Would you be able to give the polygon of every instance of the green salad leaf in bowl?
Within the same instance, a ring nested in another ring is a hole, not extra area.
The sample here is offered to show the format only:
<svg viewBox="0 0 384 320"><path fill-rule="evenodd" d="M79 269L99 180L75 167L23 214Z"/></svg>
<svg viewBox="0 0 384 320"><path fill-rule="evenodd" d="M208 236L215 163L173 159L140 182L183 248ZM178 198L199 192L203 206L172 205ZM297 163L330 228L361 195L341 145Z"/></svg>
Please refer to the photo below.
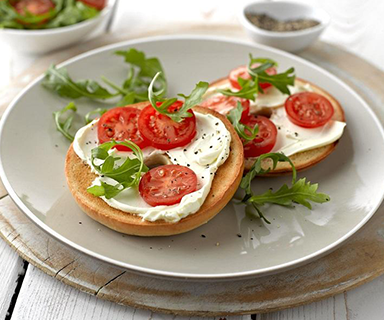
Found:
<svg viewBox="0 0 384 320"><path fill-rule="evenodd" d="M98 16L100 12L106 5L106 0L0 0L0 28L23 29L48 29L69 26Z"/></svg>

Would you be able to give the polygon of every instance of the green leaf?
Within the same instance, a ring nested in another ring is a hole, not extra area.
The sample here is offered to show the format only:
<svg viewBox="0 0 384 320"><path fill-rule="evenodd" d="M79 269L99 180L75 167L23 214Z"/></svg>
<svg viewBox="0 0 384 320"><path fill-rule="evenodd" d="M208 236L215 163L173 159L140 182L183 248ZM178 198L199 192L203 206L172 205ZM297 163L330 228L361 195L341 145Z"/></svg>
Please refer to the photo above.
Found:
<svg viewBox="0 0 384 320"><path fill-rule="evenodd" d="M10 3L11 1L4 1L0 1L0 28L34 29L41 29L54 28L72 25L82 21L96 17L100 12L96 9L87 5L80 1L68 0L53 0L55 7L48 12L44 14L35 15L27 10L21 14L16 11Z"/></svg>
<svg viewBox="0 0 384 320"><path fill-rule="evenodd" d="M137 94L135 92L131 92L123 96L123 97L117 104L117 106L124 106L129 105L135 103L137 98Z"/></svg>
<svg viewBox="0 0 384 320"><path fill-rule="evenodd" d="M265 203L275 204L283 206L291 206L295 203L300 204L308 208L309 209L313 209L309 201L319 203L323 203L331 200L328 195L321 193L317 193L318 184L312 184L306 181L305 177L296 181L290 188L285 184L276 192L269 190L263 194L251 196L247 201L253 204L261 206L267 204Z"/></svg>
<svg viewBox="0 0 384 320"><path fill-rule="evenodd" d="M45 28L55 28L72 25L88 19L94 18L100 14L98 10L92 7L86 5L80 1L65 0L61 2L62 9L58 13L55 18L51 20L46 24Z"/></svg>
<svg viewBox="0 0 384 320"><path fill-rule="evenodd" d="M255 101L256 98L259 91L259 87L258 84L257 79L253 80L238 78L238 81L241 87L242 88L238 91L233 91L230 89L218 89L217 92L227 96L233 96L246 99L249 100Z"/></svg>
<svg viewBox="0 0 384 320"><path fill-rule="evenodd" d="M265 72L259 73L258 76L259 82L266 83L270 83L280 91L285 94L290 95L290 91L288 87L289 86L294 86L295 78L294 72L294 68L291 68L284 72L285 73L281 73L274 75L269 75Z"/></svg>
<svg viewBox="0 0 384 320"><path fill-rule="evenodd" d="M125 51L118 51L114 54L124 57L126 63L130 64L130 67L127 78L123 85L124 89L128 90L128 92L133 91L139 94L146 93L151 82L157 73L162 72L158 78L157 88L158 94L165 95L167 92L167 83L164 71L162 66L158 58L153 57L147 58L144 52L132 48Z"/></svg>
<svg viewBox="0 0 384 320"><path fill-rule="evenodd" d="M264 58L260 57L255 58L251 55L253 54L249 54L250 61L249 65L258 64L263 65L268 64L272 65L270 67L274 67L278 67L278 63L272 59L268 58ZM269 68L269 67L267 68L263 69L265 70Z"/></svg>
<svg viewBox="0 0 384 320"><path fill-rule="evenodd" d="M246 195L243 198L242 202L247 205L247 214L256 215L249 210L250 206L256 211L257 216L264 220L266 223L270 223L264 215L260 207L266 204L273 204L290 207L295 203L300 204L310 209L312 209L311 203L308 201L319 203L330 201L330 197L325 194L317 192L318 184L312 184L304 178L296 181L296 170L292 162L288 157L281 153L267 153L258 157L251 169L243 178L241 182L240 187L245 190ZM258 175L263 175L276 168L278 162L288 162L292 168L292 186L290 187L285 184L276 192L269 190L259 195L252 194L251 183L254 177ZM262 169L262 161L266 159L272 159L272 166L267 169Z"/></svg>
<svg viewBox="0 0 384 320"><path fill-rule="evenodd" d="M101 116L108 110L104 108L98 108L96 109L91 111L86 114L84 118L85 124L88 124L93 121L91 118L92 115L99 115Z"/></svg>
<svg viewBox="0 0 384 320"><path fill-rule="evenodd" d="M77 82L73 81L68 74L67 70L64 68L57 69L55 65L51 65L47 71L43 80L42 85L46 88L59 94L60 96L68 98L75 99L82 97L86 97L91 99L100 100L112 98L120 94L115 94L111 93L106 89L101 86L96 82L92 80L81 80Z"/></svg>
<svg viewBox="0 0 384 320"><path fill-rule="evenodd" d="M297 172L290 158L286 156L282 153L267 153L258 157L248 172L243 178L241 182L240 187L245 190L248 195L252 193L251 188L251 183L255 176L259 175L263 175L267 173L271 170L274 170L279 162L287 162L291 165L292 169L292 184L295 184ZM272 166L267 169L262 169L262 161L266 159L271 159L273 163L272 162Z"/></svg>
<svg viewBox="0 0 384 320"><path fill-rule="evenodd" d="M274 75L267 75L266 70L272 67L276 67L278 65L274 60L266 58L254 58L250 53L250 61L248 65L248 72L251 76L251 79L244 79L239 77L238 80L241 89L237 91L234 91L230 89L218 89L217 92L229 96L233 96L250 100L255 101L257 96L259 92L263 92L262 88L260 87L260 83L269 83L277 88L281 92L286 94L290 94L288 86L293 86L295 81L294 68L289 69L283 73L281 73ZM253 68L253 64L259 64L258 66Z"/></svg>
<svg viewBox="0 0 384 320"><path fill-rule="evenodd" d="M76 112L77 110L76 105L72 102L65 107L59 111L54 112L53 115L57 130L63 134L69 141L73 141L74 137L69 131L71 127L73 120L73 115L70 115L63 123L60 119L62 115L68 111L71 111Z"/></svg>
<svg viewBox="0 0 384 320"><path fill-rule="evenodd" d="M110 185L102 181L100 186L96 185L91 187L87 189L87 193L88 192L93 195L98 197L105 196L106 199L110 199L114 197L118 194L123 190L126 188L120 184L114 185Z"/></svg>
<svg viewBox="0 0 384 320"><path fill-rule="evenodd" d="M91 193L98 196L103 195L108 199L114 197L119 193L127 188L138 186L142 173L148 171L147 167L144 163L143 155L141 150L137 145L130 141L127 140L123 142L112 141L107 142L91 150L91 157L92 165L99 174L117 181L116 185L112 185L102 182L100 186L94 186L86 189ZM127 157L121 165L117 165L117 161L121 159L107 152L116 145L123 145L129 148L133 151L135 158ZM102 162L101 164L96 164L96 162Z"/></svg>
<svg viewBox="0 0 384 320"><path fill-rule="evenodd" d="M152 106L160 113L166 115L176 122L181 122L184 118L193 116L189 111L189 110L202 102L203 96L207 90L210 85L206 82L201 82L197 83L195 87L189 96L182 94L178 94L179 96L184 98L185 100L183 104L180 109L174 112L169 112L168 109L173 103L177 101L177 98L163 99L162 96L162 92L154 92L154 87L156 80L162 75L158 72L153 79L148 89L148 98ZM159 106L156 104L161 103Z"/></svg>
<svg viewBox="0 0 384 320"><path fill-rule="evenodd" d="M130 64L138 68L139 68L139 77L147 77L149 81L159 72L162 72L160 79L165 79L163 69L161 64L158 58L146 58L145 53L136 49L132 48L125 51L118 51L114 54L122 56L125 58L125 62Z"/></svg>
<svg viewBox="0 0 384 320"><path fill-rule="evenodd" d="M237 107L231 110L227 116L228 120L231 122L235 129L238 135L243 139L243 143L244 145L249 142L255 139L259 131L259 128L257 124L252 128L240 122L243 110L243 108L240 102L238 100L237 105ZM249 132L250 134L246 133Z"/></svg>

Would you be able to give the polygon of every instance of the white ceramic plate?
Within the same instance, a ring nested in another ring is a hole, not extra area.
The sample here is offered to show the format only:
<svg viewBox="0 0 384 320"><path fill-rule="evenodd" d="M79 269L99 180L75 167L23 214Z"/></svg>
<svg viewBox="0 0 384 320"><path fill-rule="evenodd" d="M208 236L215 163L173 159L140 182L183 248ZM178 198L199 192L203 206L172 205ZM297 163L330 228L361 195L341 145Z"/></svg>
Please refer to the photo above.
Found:
<svg viewBox="0 0 384 320"><path fill-rule="evenodd" d="M225 278L261 275L286 269L307 262L328 252L352 235L371 217L382 201L384 190L384 167L381 162L384 157L384 139L381 125L366 103L351 89L331 74L300 58L271 48L215 38L179 37L162 37L122 43L92 51L72 59L64 64L74 79L87 78L99 79L101 74L120 83L126 75L127 69L121 58L113 55L113 51L133 47L146 52L148 56L156 56L161 59L170 83L170 96L179 92L189 92L198 80L212 81L226 75L230 69L245 63L250 52L256 56L269 57L279 61L281 71L294 65L298 76L313 82L327 90L338 99L344 108L348 125L336 151L320 164L300 175L320 184L320 191L328 193L331 197L331 202L323 205L314 205L314 211L298 206L292 209L273 206L265 211L273 224L267 226L257 219L252 221L245 217L243 208L232 202L211 222L193 231L178 236L159 238L143 238L123 235L108 229L87 217L78 207L67 188L63 171L65 155L69 144L55 129L51 112L61 109L68 101L41 87L39 78L21 93L8 109L2 120L0 134L1 178L14 201L36 224L61 241L87 254L122 267L155 275L201 279ZM254 187L261 191L271 187L277 187L288 178L262 178L254 180ZM76 102L82 114L102 104L83 99Z"/></svg>

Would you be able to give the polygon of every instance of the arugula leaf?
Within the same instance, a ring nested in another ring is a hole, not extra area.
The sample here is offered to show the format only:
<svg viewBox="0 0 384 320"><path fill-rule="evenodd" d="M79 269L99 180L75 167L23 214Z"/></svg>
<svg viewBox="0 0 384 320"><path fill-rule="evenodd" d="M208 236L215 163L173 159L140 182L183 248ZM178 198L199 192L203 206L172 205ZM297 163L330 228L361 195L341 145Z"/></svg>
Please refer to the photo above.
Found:
<svg viewBox="0 0 384 320"><path fill-rule="evenodd" d="M119 95L119 93L111 93L106 89L99 85L96 81L90 80L81 80L77 82L73 81L68 74L67 70L64 68L57 69L55 65L51 65L45 74L45 77L42 83L43 86L48 89L54 91L63 97L74 99L82 97L86 97L91 99L102 100L111 98L115 97Z"/></svg>
<svg viewBox="0 0 384 320"><path fill-rule="evenodd" d="M116 51L115 54L124 57L126 63L130 64L130 67L127 78L123 84L123 88L128 92L135 91L139 96L144 97L146 101L147 95L148 88L152 80L158 72L162 72L158 79L156 90L164 96L167 92L167 82L163 68L158 58L152 57L147 59L144 52L143 52L133 48L125 51Z"/></svg>
<svg viewBox="0 0 384 320"><path fill-rule="evenodd" d="M238 100L237 105L237 107L231 110L227 116L228 120L231 122L235 129L238 135L243 139L243 143L244 145L251 141L255 139L259 131L259 128L257 124L252 128L240 122L243 110L243 108L240 102ZM251 133L247 134L246 130Z"/></svg>
<svg viewBox="0 0 384 320"><path fill-rule="evenodd" d="M289 85L293 86L295 81L294 68L291 68L284 72L274 75L267 75L266 70L272 67L276 67L278 65L274 60L266 58L254 58L250 53L250 61L247 67L250 75L252 79L244 79L239 76L238 81L241 89L237 91L234 91L230 89L218 89L217 92L229 96L234 96L250 100L255 101L256 97L259 92L263 93L263 89L261 88L260 83L269 83L285 94L290 94ZM257 62L258 67L251 67Z"/></svg>
<svg viewBox="0 0 384 320"><path fill-rule="evenodd" d="M56 126L57 130L63 134L68 140L72 142L74 140L74 136L69 133L69 129L71 128L73 120L73 115L71 115L67 118L66 118L64 122L60 121L60 117L65 113L68 111L72 110L74 112L78 111L74 103L70 102L67 106L60 110L53 113L54 119Z"/></svg>
<svg viewBox="0 0 384 320"><path fill-rule="evenodd" d="M289 95L290 93L288 86L293 86L295 81L294 68L291 68L284 72L274 75L268 75L266 72L267 69L277 66L276 62L270 59L264 58L254 58L250 53L250 61L248 65L248 72L253 79L257 78L259 83L269 83L275 87L281 92ZM251 67L256 63L261 63L261 65L255 68ZM259 85L259 91L263 92L262 88Z"/></svg>
<svg viewBox="0 0 384 320"><path fill-rule="evenodd" d="M267 223L270 223L261 211L260 207L266 204L274 204L284 206L292 206L293 203L298 203L310 209L313 209L309 201L320 203L330 201L330 197L325 194L317 192L318 184L312 184L304 178L296 181L296 170L292 162L288 157L281 153L266 153L257 158L251 169L243 178L241 182L240 187L245 190L246 194L242 201L248 208L251 207L256 210L258 216ZM254 195L251 189L251 182L256 175L263 175L276 168L278 162L289 162L292 168L292 186L290 187L284 184L278 191L274 192L271 190L259 195ZM265 159L272 159L272 166L267 169L262 169L262 161ZM250 212L248 209L248 215Z"/></svg>
<svg viewBox="0 0 384 320"><path fill-rule="evenodd" d="M59 11L55 18L49 21L45 26L45 28L55 28L72 25L80 22L85 20L93 18L99 15L100 12L96 9L92 7L86 5L80 1L67 0L63 0L65 1L61 1L63 9Z"/></svg>
<svg viewBox="0 0 384 320"><path fill-rule="evenodd" d="M269 75L265 72L262 72L258 74L258 76L259 82L264 83L270 83L280 91L285 94L290 95L290 91L288 87L289 86L293 86L295 81L294 68L291 68L284 72L285 73L281 73L274 75Z"/></svg>
<svg viewBox="0 0 384 320"><path fill-rule="evenodd" d="M14 8L8 1L0 1L0 27L6 27L13 28L11 27L22 28L26 28L30 29L39 28L39 24L45 20L50 19L55 16L57 12L56 8L51 10L45 14L35 15L27 10L23 14L19 14Z"/></svg>
<svg viewBox="0 0 384 320"><path fill-rule="evenodd" d="M195 87L189 96L182 94L178 94L178 96L183 97L185 101L180 109L174 112L169 112L168 109L173 103L177 101L177 98L163 99L162 96L162 92L155 93L153 90L155 82L161 75L161 73L157 73L153 79L148 89L148 99L153 107L160 113L166 115L176 122L181 122L184 118L193 116L189 111L193 107L201 103L203 99L203 96L207 90L210 85L206 82L201 82L197 83ZM161 103L159 106L156 104Z"/></svg>
<svg viewBox="0 0 384 320"><path fill-rule="evenodd" d="M311 184L310 182L306 182L306 178L302 178L297 181L289 188L285 183L278 191L274 192L270 190L260 195L254 195L250 197L247 201L255 205L259 205L261 206L267 203L275 204L283 206L292 206L292 202L300 204L308 208L308 209L312 209L311 205L308 201L319 203L323 203L328 201L331 199L328 195L321 193L317 193L318 184Z"/></svg>
<svg viewBox="0 0 384 320"><path fill-rule="evenodd" d="M241 182L240 187L245 190L247 194L252 194L251 187L251 183L256 175L262 175L267 174L270 170L274 170L279 162L289 162L292 168L292 184L294 184L296 180L297 174L296 169L289 157L286 156L282 153L267 153L259 156L256 160L249 171L243 178ZM273 163L272 162L272 166L267 169L262 169L262 161L266 159L271 159Z"/></svg>
<svg viewBox="0 0 384 320"><path fill-rule="evenodd" d="M85 122L85 124L88 124L93 121L91 118L92 115L97 114L101 116L108 110L106 109L98 108L96 109L91 111L86 114L84 118Z"/></svg>
<svg viewBox="0 0 384 320"><path fill-rule="evenodd" d="M233 96L250 100L255 101L258 93L259 91L258 80L257 78L253 79L255 80L249 79L238 78L238 81L241 88L239 91L233 91L230 89L218 89L217 92L227 96Z"/></svg>
<svg viewBox="0 0 384 320"><path fill-rule="evenodd" d="M91 157L92 165L99 174L117 181L115 185L111 185L101 181L101 186L93 186L87 189L88 192L96 196L104 196L108 199L112 198L127 188L138 186L142 172L147 172L148 168L144 163L143 155L141 150L137 145L130 141L127 140L123 142L112 141L106 142L91 150ZM133 159L127 157L121 165L116 164L121 157L116 157L108 152L110 149L117 145L124 145L132 150L135 156ZM102 161L102 164L96 164L96 160L98 162Z"/></svg>
<svg viewBox="0 0 384 320"><path fill-rule="evenodd" d="M40 14L36 15L26 10L20 15L11 4L10 1L4 1L0 1L0 28L34 29L41 29L54 28L71 25L75 24L82 21L96 17L100 12L96 9L87 5L80 1L70 0L53 0L55 7L45 14Z"/></svg>

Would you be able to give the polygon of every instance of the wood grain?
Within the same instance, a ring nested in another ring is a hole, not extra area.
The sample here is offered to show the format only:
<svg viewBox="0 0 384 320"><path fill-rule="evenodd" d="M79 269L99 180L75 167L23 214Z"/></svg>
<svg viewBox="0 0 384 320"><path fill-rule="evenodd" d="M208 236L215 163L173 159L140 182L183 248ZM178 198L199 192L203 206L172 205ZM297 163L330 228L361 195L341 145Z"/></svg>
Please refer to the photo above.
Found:
<svg viewBox="0 0 384 320"><path fill-rule="evenodd" d="M171 281L128 272L83 255L57 242L35 226L18 210L9 198L0 199L0 227L1 235L23 257L48 274L67 284L101 298L130 306L149 309L155 312L164 312L187 316L195 315L208 316L265 312L284 309L327 298L373 279L384 272L384 208L382 207L364 228L342 247L325 257L308 265L277 275L260 278L227 282L212 282L208 283ZM372 66L350 54L333 46L322 43L318 43L301 55L338 75L360 92L383 121L381 84L384 80L384 75ZM348 309L343 309L339 301L335 305L330 298L325 302L320 302L316 305L325 305L326 314L323 319L332 319L332 310L344 316L343 312L348 313ZM69 54L77 53L113 39L107 39L83 45L56 55L54 61L67 58ZM303 316L306 307L301 307L274 315L267 315L275 319L295 318ZM53 57L48 57L34 65L35 69L31 73L33 78ZM1 108L5 109L7 102L0 99ZM370 79L357 76L366 73L370 75ZM13 232L19 234L16 238L8 236ZM20 308L20 316L26 311ZM232 29L230 34L237 33Z"/></svg>
<svg viewBox="0 0 384 320"><path fill-rule="evenodd" d="M88 295L51 278L46 276L43 272L34 267L29 267L26 274L11 320L26 320L43 319L47 320L68 319L116 320L123 319L141 320L142 319L150 319L151 311L136 310L113 303L98 299L94 296Z"/></svg>
<svg viewBox="0 0 384 320"><path fill-rule="evenodd" d="M24 272L22 259L18 256L16 252L11 249L4 241L0 241L0 258L1 256L0 270L0 319L4 319L7 312L14 292L17 284L18 275ZM14 238L18 237L18 233L12 233L7 236L10 238ZM7 231L0 230L0 232L5 232Z"/></svg>
<svg viewBox="0 0 384 320"><path fill-rule="evenodd" d="M7 192L1 180L0 181L0 199L4 197L6 194L7 196Z"/></svg>

